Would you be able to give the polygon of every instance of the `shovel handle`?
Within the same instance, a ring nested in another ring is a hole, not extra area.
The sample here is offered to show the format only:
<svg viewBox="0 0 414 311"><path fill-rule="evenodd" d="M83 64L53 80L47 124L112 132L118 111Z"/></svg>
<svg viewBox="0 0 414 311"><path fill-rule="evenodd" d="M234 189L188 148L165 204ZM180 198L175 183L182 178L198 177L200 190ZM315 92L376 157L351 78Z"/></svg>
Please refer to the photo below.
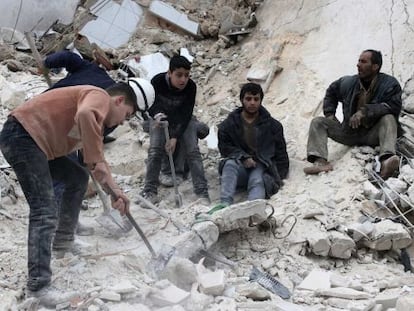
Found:
<svg viewBox="0 0 414 311"><path fill-rule="evenodd" d="M151 254L153 258L156 258L157 256L154 250L146 237L144 233L135 220L129 212L127 212L126 215L128 219L133 226L136 230L147 247ZM104 185L104 189L109 193L114 200L116 200L119 198L118 197L112 188L111 189L108 185Z"/></svg>

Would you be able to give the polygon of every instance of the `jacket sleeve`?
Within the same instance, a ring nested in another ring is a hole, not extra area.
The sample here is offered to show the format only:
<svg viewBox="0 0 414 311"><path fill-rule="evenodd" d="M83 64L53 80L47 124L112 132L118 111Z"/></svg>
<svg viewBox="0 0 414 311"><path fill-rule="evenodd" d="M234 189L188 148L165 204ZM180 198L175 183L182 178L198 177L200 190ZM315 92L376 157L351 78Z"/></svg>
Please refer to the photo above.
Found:
<svg viewBox="0 0 414 311"><path fill-rule="evenodd" d="M50 68L48 69L55 68L60 68L64 67L68 72L73 72L77 70L85 62L80 56L75 53L67 51L60 51L47 56L44 62L45 67Z"/></svg>
<svg viewBox="0 0 414 311"><path fill-rule="evenodd" d="M400 113L402 106L402 101L401 97L402 93L402 90L399 84L395 78L391 78L390 82L386 85L382 96L378 99L365 106L366 110L366 118L370 121L374 121L386 114L392 114L398 116Z"/></svg>
<svg viewBox="0 0 414 311"><path fill-rule="evenodd" d="M284 136L283 126L280 124L277 129L274 135L275 141L275 154L271 162L275 162L279 175L281 179L285 179L287 177L289 169L289 159L288 154L286 148L286 142Z"/></svg>
<svg viewBox="0 0 414 311"><path fill-rule="evenodd" d="M323 111L325 116L335 115L339 100L340 101L341 101L340 94L340 89L341 79L339 79L330 84L330 85L326 91L325 96L323 100Z"/></svg>

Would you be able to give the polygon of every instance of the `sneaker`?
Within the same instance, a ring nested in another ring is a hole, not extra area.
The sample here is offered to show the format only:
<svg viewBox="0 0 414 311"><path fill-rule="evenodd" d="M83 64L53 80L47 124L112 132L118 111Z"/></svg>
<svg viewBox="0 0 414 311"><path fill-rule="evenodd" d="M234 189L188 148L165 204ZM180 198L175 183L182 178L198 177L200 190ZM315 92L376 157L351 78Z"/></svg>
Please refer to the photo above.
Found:
<svg viewBox="0 0 414 311"><path fill-rule="evenodd" d="M385 180L392 176L399 168L400 159L399 158L397 155L393 155L387 159L382 161L381 162L380 176Z"/></svg>
<svg viewBox="0 0 414 311"><path fill-rule="evenodd" d="M165 186L166 187L173 187L174 185L173 179L171 175L161 174L160 175L159 180L161 185Z"/></svg>
<svg viewBox="0 0 414 311"><path fill-rule="evenodd" d="M76 229L76 234L80 236L90 236L94 234L94 228L90 226L85 225L78 221L78 223Z"/></svg>
<svg viewBox="0 0 414 311"><path fill-rule="evenodd" d="M57 305L62 303L67 302L81 296L80 293L72 291L70 292L64 292L52 286L48 285L36 291L32 291L27 289L25 294L26 298L31 300L36 299L40 305L46 308L56 308Z"/></svg>
<svg viewBox="0 0 414 311"><path fill-rule="evenodd" d="M323 159L319 159L315 161L312 166L304 168L304 173L310 175L318 174L322 172L328 172L333 170L333 166L327 161Z"/></svg>

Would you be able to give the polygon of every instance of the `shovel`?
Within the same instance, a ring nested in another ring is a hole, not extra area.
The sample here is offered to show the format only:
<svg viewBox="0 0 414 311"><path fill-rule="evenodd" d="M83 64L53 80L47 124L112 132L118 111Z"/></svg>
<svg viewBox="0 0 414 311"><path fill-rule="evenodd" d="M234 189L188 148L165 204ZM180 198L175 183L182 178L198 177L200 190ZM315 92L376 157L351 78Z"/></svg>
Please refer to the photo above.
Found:
<svg viewBox="0 0 414 311"><path fill-rule="evenodd" d="M151 261L147 264L147 269L152 277L156 278L164 269L175 252L175 248L169 245L163 244L161 249L161 253L157 256L154 250L149 241L146 237L144 233L130 213L131 212L127 212L126 216L141 238L144 242L146 246L151 254ZM109 186L104 186L105 190L110 194L114 201L118 199L118 197L114 191Z"/></svg>
<svg viewBox="0 0 414 311"><path fill-rule="evenodd" d="M171 168L171 171L173 182L175 193L175 203L178 208L182 206L182 198L180 193L179 193L177 181L175 172L175 168L173 159L173 155L171 151L169 149L168 154L169 160ZM168 121L162 121L163 124L166 141L167 143L170 139L168 128Z"/></svg>
<svg viewBox="0 0 414 311"><path fill-rule="evenodd" d="M95 219L99 224L116 236L120 236L128 232L132 229L131 223L127 221L124 217L122 217L118 211L110 207L106 193L102 189L91 174L90 175L93 182L99 197L103 204L104 211L100 216Z"/></svg>

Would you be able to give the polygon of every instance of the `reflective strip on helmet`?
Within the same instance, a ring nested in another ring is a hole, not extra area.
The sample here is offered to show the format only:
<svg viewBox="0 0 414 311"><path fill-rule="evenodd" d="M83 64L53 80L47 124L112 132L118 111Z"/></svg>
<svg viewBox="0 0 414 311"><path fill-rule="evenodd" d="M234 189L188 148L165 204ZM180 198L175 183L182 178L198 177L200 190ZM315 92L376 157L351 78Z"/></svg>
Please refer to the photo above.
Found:
<svg viewBox="0 0 414 311"><path fill-rule="evenodd" d="M134 83L140 90L144 100L145 105L145 109L143 110L141 110L137 101L137 107L138 111L143 112L147 111L148 109L148 103L146 95L142 87L137 81L133 80L128 80L128 85L130 82L134 82Z"/></svg>

